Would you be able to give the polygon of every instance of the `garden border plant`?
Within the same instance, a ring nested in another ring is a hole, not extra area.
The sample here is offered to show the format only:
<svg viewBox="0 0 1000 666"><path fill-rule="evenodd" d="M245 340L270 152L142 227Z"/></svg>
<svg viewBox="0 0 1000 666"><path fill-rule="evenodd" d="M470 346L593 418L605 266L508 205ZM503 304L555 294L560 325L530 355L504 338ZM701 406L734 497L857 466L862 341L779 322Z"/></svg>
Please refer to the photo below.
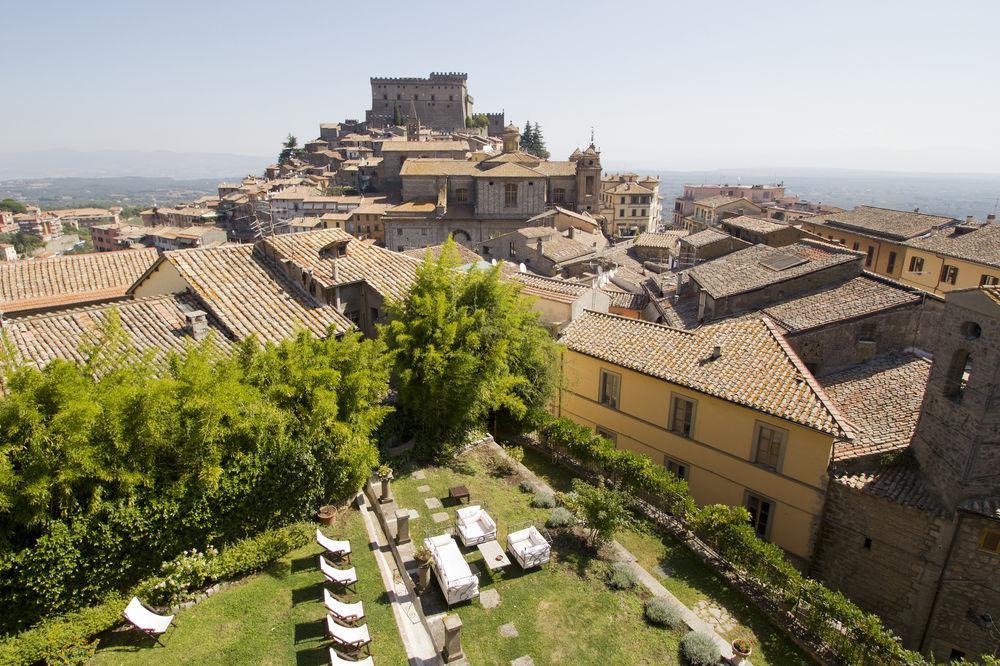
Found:
<svg viewBox="0 0 1000 666"><path fill-rule="evenodd" d="M880 618L861 609L842 595L803 575L788 562L779 547L759 539L750 526L747 511L741 507L710 505L698 509L690 495L686 483L644 455L621 449L584 426L565 418L537 412L528 421L537 431L541 448L559 462L567 462L593 481L604 479L626 493L640 511L647 505L672 516L708 546L763 598L779 609L792 624L800 624L808 635L808 642L821 647L840 661L857 664L927 664L920 654L904 649L899 638L883 625Z"/></svg>

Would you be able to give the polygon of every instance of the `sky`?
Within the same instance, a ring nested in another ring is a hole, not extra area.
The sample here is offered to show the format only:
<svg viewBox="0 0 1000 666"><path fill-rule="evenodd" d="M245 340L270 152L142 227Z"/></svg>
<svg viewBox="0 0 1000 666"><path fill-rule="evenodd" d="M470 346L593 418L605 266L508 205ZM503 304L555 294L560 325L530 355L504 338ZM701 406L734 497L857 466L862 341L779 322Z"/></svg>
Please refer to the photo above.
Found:
<svg viewBox="0 0 1000 666"><path fill-rule="evenodd" d="M1000 1L898 0L653 2L344 2L154 1L7 1L0 33L0 154L44 149L173 151L274 155L289 131L304 141L318 135L318 124L363 116L370 103L369 76L425 76L432 71L467 71L476 112L504 110L509 122L539 121L554 159L565 159L575 146L588 144L592 127L606 167L678 170L785 167L848 168L902 171L1000 173Z"/></svg>

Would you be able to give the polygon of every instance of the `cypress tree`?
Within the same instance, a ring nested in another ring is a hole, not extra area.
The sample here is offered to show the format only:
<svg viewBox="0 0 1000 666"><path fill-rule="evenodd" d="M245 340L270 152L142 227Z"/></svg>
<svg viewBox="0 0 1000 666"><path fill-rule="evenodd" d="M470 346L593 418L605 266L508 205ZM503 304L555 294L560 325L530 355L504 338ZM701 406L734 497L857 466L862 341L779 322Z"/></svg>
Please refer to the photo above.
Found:
<svg viewBox="0 0 1000 666"><path fill-rule="evenodd" d="M533 154L534 148L536 144L536 139L532 125L530 120L526 122L520 141L520 146L523 151Z"/></svg>
<svg viewBox="0 0 1000 666"><path fill-rule="evenodd" d="M532 136L533 140L533 154L543 159L549 159L550 154L546 147L543 134L540 125L536 122L534 125Z"/></svg>

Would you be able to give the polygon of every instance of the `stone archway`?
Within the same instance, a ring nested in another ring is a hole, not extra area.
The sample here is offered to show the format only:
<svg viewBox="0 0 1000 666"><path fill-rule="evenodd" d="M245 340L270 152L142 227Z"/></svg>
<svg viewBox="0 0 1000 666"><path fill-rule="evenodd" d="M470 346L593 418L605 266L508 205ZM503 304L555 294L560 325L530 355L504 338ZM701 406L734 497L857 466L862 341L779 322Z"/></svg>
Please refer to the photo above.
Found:
<svg viewBox="0 0 1000 666"><path fill-rule="evenodd" d="M458 243L464 244L468 244L472 242L471 235L463 229L456 229L451 234L454 240Z"/></svg>

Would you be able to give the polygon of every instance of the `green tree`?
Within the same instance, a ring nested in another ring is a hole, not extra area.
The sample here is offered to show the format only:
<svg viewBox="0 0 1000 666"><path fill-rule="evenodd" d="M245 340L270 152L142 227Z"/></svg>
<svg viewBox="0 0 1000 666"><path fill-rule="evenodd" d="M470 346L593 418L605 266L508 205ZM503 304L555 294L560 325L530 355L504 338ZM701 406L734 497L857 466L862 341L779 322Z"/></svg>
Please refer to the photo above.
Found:
<svg viewBox="0 0 1000 666"><path fill-rule="evenodd" d="M394 104L393 125L398 126L403 125L403 121L401 112L398 104Z"/></svg>
<svg viewBox="0 0 1000 666"><path fill-rule="evenodd" d="M28 212L26 206L20 202L11 198L4 198L0 203L0 210L11 212L17 214Z"/></svg>
<svg viewBox="0 0 1000 666"><path fill-rule="evenodd" d="M520 140L520 149L533 155L536 144L536 139L534 133L534 129L530 121L526 121L524 129L522 132Z"/></svg>
<svg viewBox="0 0 1000 666"><path fill-rule="evenodd" d="M18 231L14 233L0 234L0 243L12 244L19 255L26 256L35 250L45 246L44 241L37 236Z"/></svg>
<svg viewBox="0 0 1000 666"><path fill-rule="evenodd" d="M440 454L461 441L468 429L482 424L487 414L502 409L517 417L542 406L552 393L556 345L538 323L537 315L515 285L500 281L499 265L486 270L458 271L459 260L454 241L449 239L436 261L428 253L405 300L389 305L390 322L379 331L394 356L398 390L398 405L405 422L412 429L422 454Z"/></svg>
<svg viewBox="0 0 1000 666"><path fill-rule="evenodd" d="M283 142L282 147L278 160L279 164L284 162L291 158L298 150L298 142L296 137L290 133L289 133L285 141Z"/></svg>
<svg viewBox="0 0 1000 666"><path fill-rule="evenodd" d="M598 547L608 540L628 523L630 515L626 497L620 492L603 484L593 485L581 479L574 479L572 484L573 492L567 496L567 504L582 522L587 530L590 543L593 547Z"/></svg>
<svg viewBox="0 0 1000 666"><path fill-rule="evenodd" d="M533 140L533 149L532 154L543 159L548 159L550 154L546 147L544 137L540 125L536 122L534 126L532 134Z"/></svg>

